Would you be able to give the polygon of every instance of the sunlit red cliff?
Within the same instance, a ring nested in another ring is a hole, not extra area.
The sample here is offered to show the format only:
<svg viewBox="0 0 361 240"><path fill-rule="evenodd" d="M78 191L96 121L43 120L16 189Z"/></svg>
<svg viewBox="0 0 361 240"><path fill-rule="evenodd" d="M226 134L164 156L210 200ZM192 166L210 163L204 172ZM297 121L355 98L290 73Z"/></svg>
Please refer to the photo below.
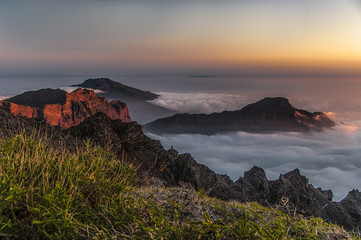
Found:
<svg viewBox="0 0 361 240"><path fill-rule="evenodd" d="M94 91L80 88L70 93L59 89L43 89L36 91L27 92L5 100L0 102L0 105L10 110L13 115L18 116L35 119L38 121L44 121L52 126L57 126L64 129L77 125L85 119L99 112L105 113L109 117L114 120L119 119L124 122L128 122L132 121L129 115L128 107L125 103L118 101L113 101L109 102L105 98L96 96Z"/></svg>

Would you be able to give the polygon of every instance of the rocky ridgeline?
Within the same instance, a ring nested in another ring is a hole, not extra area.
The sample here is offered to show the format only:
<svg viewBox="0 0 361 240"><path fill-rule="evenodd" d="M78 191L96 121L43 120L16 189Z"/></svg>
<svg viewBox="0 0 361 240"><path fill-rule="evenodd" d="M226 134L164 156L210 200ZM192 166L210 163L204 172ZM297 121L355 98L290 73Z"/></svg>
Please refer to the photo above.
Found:
<svg viewBox="0 0 361 240"><path fill-rule="evenodd" d="M43 89L24 93L0 102L0 105L10 110L13 115L18 116L35 119L37 121L43 121L52 126L56 126L65 129L78 124L86 118L91 116L99 112L103 112L112 119L119 119L124 122L130 122L131 120L127 106L124 102L116 101L108 102L105 98L96 96L93 90L89 90L80 88L70 93L59 89Z"/></svg>
<svg viewBox="0 0 361 240"><path fill-rule="evenodd" d="M276 97L278 98L265 98L255 103L250 104L239 110L235 111L225 111L220 113L202 114L177 114L173 116L156 120L143 126L147 131L159 134L167 133L174 134L186 133L195 134L213 134L221 132L232 132L236 131L257 132L282 131L296 131L298 132L317 131L335 126L334 122L321 112L310 113L310 112L293 107L286 98Z"/></svg>

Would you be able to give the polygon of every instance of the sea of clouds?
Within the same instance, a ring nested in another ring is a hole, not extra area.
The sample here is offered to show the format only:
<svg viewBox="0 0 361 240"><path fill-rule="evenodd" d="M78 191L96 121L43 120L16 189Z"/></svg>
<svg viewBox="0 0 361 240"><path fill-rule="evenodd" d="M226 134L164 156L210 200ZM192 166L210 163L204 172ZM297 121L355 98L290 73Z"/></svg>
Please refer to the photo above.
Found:
<svg viewBox="0 0 361 240"><path fill-rule="evenodd" d="M242 95L230 94L208 93L178 93L160 92L156 93L161 96L156 99L148 102L171 110L176 111L183 113L207 113L218 112L226 110L232 111L233 110L238 110L247 104L251 101L248 97Z"/></svg>
<svg viewBox="0 0 361 240"><path fill-rule="evenodd" d="M361 129L355 125L343 125L327 131L309 134L297 133L293 132L289 133L256 134L252 133L238 132L226 134L219 134L210 136L189 134L171 135L165 135L161 136L148 133L152 138L160 140L166 148L173 147L182 153L189 152L200 163L204 164L216 172L222 174L227 174L235 181L253 166L259 166L265 169L268 178L272 180L277 179L281 173L286 173L296 168L300 169L302 175L306 176L315 187L321 187L324 189L332 189L334 196L334 200L338 201L344 198L351 189L361 189ZM356 124L361 126L361 122Z"/></svg>
<svg viewBox="0 0 361 240"><path fill-rule="evenodd" d="M332 190L334 194L334 200L338 201L344 198L351 189L361 189L361 122L349 121L344 124L337 121L337 126L331 130L309 134L293 132L262 134L239 132L220 134L210 136L189 134L171 135L156 135L148 133L150 137L160 140L166 148L173 147L182 153L190 153L198 162L206 165L217 173L229 175L233 180L237 179L253 166L259 166L265 169L268 178L272 180L277 179L280 175L298 168L302 175L306 176L314 186ZM225 110L237 110L248 104L259 100L248 97L230 94L193 93L157 93L162 96L151 103L176 111L192 113L202 113L219 112ZM299 107L314 111L320 111L330 106L330 102L316 102L306 98L294 101ZM335 113L329 112L329 116L334 117Z"/></svg>

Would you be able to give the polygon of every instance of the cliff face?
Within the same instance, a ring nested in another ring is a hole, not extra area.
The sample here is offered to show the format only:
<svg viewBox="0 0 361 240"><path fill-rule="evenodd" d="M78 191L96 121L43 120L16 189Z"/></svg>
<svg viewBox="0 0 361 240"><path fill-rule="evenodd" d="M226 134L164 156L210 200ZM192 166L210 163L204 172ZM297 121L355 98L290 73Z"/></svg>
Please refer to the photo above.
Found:
<svg viewBox="0 0 361 240"><path fill-rule="evenodd" d="M118 119L124 122L130 122L131 120L128 109L125 103L117 101L108 102L104 97L97 97L93 91L80 88L70 93L61 90L45 89L24 93L20 95L7 99L4 101L0 101L0 105L10 110L13 115L34 119L38 121L44 121L52 126L57 126L63 129L65 129L78 124L86 118L91 116L96 113L101 112L105 114L113 120Z"/></svg>
<svg viewBox="0 0 361 240"><path fill-rule="evenodd" d="M155 133L171 133L178 134L182 133L205 134L214 134L220 132L242 131L253 132L282 131L303 131L320 130L332 127L336 124L323 113L319 112L311 113L305 110L297 109L290 104L287 98L265 98L255 103L250 104L239 110L235 111L225 111L220 113L204 114L178 114L171 117L160 119L145 125L143 129Z"/></svg>

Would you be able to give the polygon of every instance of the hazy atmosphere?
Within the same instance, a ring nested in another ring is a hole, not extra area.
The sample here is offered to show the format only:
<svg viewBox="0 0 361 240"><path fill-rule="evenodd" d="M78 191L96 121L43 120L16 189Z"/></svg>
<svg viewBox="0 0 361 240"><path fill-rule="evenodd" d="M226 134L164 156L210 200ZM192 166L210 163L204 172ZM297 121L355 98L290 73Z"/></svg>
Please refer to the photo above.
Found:
<svg viewBox="0 0 361 240"><path fill-rule="evenodd" d="M359 0L292 0L286 1L282 0L204 1L171 1L153 0L147 1L107 0L43 1L1 0L0 5L0 66L1 75L5 75L58 74L62 75L77 74L89 75L94 74L140 74L144 73L173 74L195 73L200 74L284 75L360 75L361 35L361 5Z"/></svg>

